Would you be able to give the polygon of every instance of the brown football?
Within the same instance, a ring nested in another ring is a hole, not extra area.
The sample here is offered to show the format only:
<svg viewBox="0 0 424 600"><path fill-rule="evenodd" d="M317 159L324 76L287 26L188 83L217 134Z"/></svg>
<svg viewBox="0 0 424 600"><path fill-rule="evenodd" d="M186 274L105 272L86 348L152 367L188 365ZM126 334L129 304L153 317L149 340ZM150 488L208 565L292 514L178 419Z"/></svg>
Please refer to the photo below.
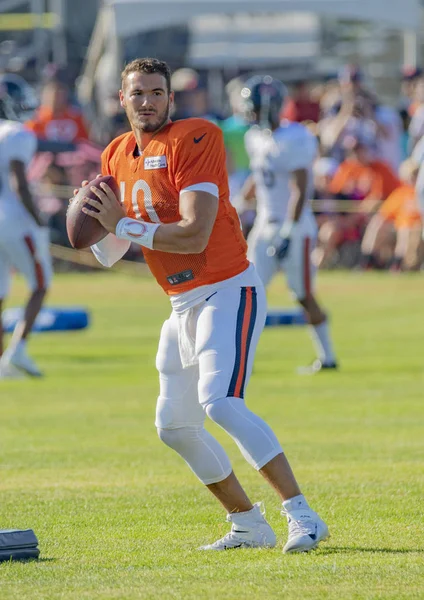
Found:
<svg viewBox="0 0 424 600"><path fill-rule="evenodd" d="M70 242L73 248L80 249L87 248L97 243L107 235L108 231L102 226L98 220L84 213L81 209L85 206L91 210L96 211L96 209L87 204L84 199L88 197L92 199L99 200L90 187L99 187L102 182L107 184L112 189L119 201L120 197L119 187L113 176L108 175L96 178L80 189L70 204L67 211L66 220L67 231Z"/></svg>

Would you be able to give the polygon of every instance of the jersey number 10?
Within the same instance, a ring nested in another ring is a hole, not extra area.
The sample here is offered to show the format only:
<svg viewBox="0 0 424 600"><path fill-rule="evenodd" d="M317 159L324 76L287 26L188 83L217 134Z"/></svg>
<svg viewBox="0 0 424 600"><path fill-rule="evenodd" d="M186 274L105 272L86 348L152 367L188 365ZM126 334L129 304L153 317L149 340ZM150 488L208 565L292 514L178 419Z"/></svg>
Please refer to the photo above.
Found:
<svg viewBox="0 0 424 600"><path fill-rule="evenodd" d="M142 217L138 202L138 193L142 191L143 195L144 207L150 219L153 223L159 223L161 222L153 206L152 197L152 192L147 182L141 179L134 183L131 194L131 201L136 219L142 219ZM121 199L125 199L125 182L120 182L120 187Z"/></svg>

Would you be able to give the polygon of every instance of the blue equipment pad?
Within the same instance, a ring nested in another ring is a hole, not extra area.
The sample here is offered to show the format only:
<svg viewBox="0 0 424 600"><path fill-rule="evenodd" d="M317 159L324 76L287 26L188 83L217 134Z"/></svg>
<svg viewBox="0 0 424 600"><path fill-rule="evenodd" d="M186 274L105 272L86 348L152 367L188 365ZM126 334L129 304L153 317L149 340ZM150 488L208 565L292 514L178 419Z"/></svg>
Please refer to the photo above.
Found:
<svg viewBox="0 0 424 600"><path fill-rule="evenodd" d="M89 315L87 310L81 307L46 307L41 309L37 317L34 325L32 331L36 332L55 331L80 330L86 328L89 323ZM3 311L2 319L4 331L11 333L19 320L23 317L23 308L10 308Z"/></svg>
<svg viewBox="0 0 424 600"><path fill-rule="evenodd" d="M308 324L304 314L303 310L296 308L284 308L282 309L272 309L268 311L266 319L265 326L273 326L296 325L303 325Z"/></svg>

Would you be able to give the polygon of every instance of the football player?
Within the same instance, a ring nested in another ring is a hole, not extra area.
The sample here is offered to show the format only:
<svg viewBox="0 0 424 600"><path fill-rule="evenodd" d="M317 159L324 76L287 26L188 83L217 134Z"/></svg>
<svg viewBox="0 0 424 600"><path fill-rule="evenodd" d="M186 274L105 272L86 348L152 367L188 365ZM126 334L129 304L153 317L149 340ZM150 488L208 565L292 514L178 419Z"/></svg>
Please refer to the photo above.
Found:
<svg viewBox="0 0 424 600"><path fill-rule="evenodd" d="M206 431L204 424L206 416L218 424L235 440L245 458L277 491L283 503L283 513L288 517L289 537L283 551L298 552L310 550L329 534L327 526L309 506L301 492L276 436L268 425L247 407L244 399L258 340L264 325L266 309L265 292L253 265L247 260L246 247L236 212L230 203L223 134L215 124L199 118L171 122L169 116L173 103L169 66L155 59L136 59L123 69L120 99L133 131L115 139L103 153L102 174L114 176L120 184L122 205L109 187L93 188L100 201L86 199L91 207L83 210L98 220L111 233L92 249L101 263L109 266L121 258L132 241L140 244L153 275L170 298L172 311L161 332L156 362L160 381L156 418L157 434L165 444L179 453L200 480L224 506L232 526L229 534L202 549L213 550L247 547L273 547L277 541L258 504L252 504L234 473L228 457L221 445Z"/></svg>
<svg viewBox="0 0 424 600"><path fill-rule="evenodd" d="M265 288L276 272L281 270L285 273L288 285L296 299L305 311L316 347L318 356L311 366L300 370L305 373L314 373L323 369L328 370L338 368L330 335L327 317L317 301L313 287L315 271L311 263L311 255L317 236L317 226L309 201L312 190L312 167L317 151L317 140L302 124L285 121L280 122L280 113L288 92L283 84L269 75L254 77L247 81L241 93L248 118L255 123L245 135L245 144L249 155L252 174L243 191L245 202L255 196L257 214L254 226L248 237L248 259L253 262Z"/></svg>
<svg viewBox="0 0 424 600"><path fill-rule="evenodd" d="M51 261L49 253L48 230L42 226L29 186L26 175L26 168L37 148L36 136L18 121L21 110L25 108L25 97L10 96L0 78L0 317L3 303L8 293L11 269L15 269L25 277L31 292L21 320L16 326L8 347L3 353L3 333L0 319L0 378L15 377L24 374L32 376L41 376L41 371L27 352L27 341L33 324L41 308L50 283L52 272Z"/></svg>

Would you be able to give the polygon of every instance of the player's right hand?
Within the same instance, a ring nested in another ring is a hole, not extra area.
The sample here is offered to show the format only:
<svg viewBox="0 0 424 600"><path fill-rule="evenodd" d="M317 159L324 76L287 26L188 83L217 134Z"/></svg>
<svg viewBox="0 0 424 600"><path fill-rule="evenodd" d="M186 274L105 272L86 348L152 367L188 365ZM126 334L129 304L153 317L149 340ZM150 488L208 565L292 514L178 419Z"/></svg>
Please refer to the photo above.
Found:
<svg viewBox="0 0 424 600"><path fill-rule="evenodd" d="M291 240L290 237L282 237L284 238L279 237L278 239L274 240L274 243L268 248L267 252L268 256L274 256L278 261L282 261L286 256L289 250Z"/></svg>

